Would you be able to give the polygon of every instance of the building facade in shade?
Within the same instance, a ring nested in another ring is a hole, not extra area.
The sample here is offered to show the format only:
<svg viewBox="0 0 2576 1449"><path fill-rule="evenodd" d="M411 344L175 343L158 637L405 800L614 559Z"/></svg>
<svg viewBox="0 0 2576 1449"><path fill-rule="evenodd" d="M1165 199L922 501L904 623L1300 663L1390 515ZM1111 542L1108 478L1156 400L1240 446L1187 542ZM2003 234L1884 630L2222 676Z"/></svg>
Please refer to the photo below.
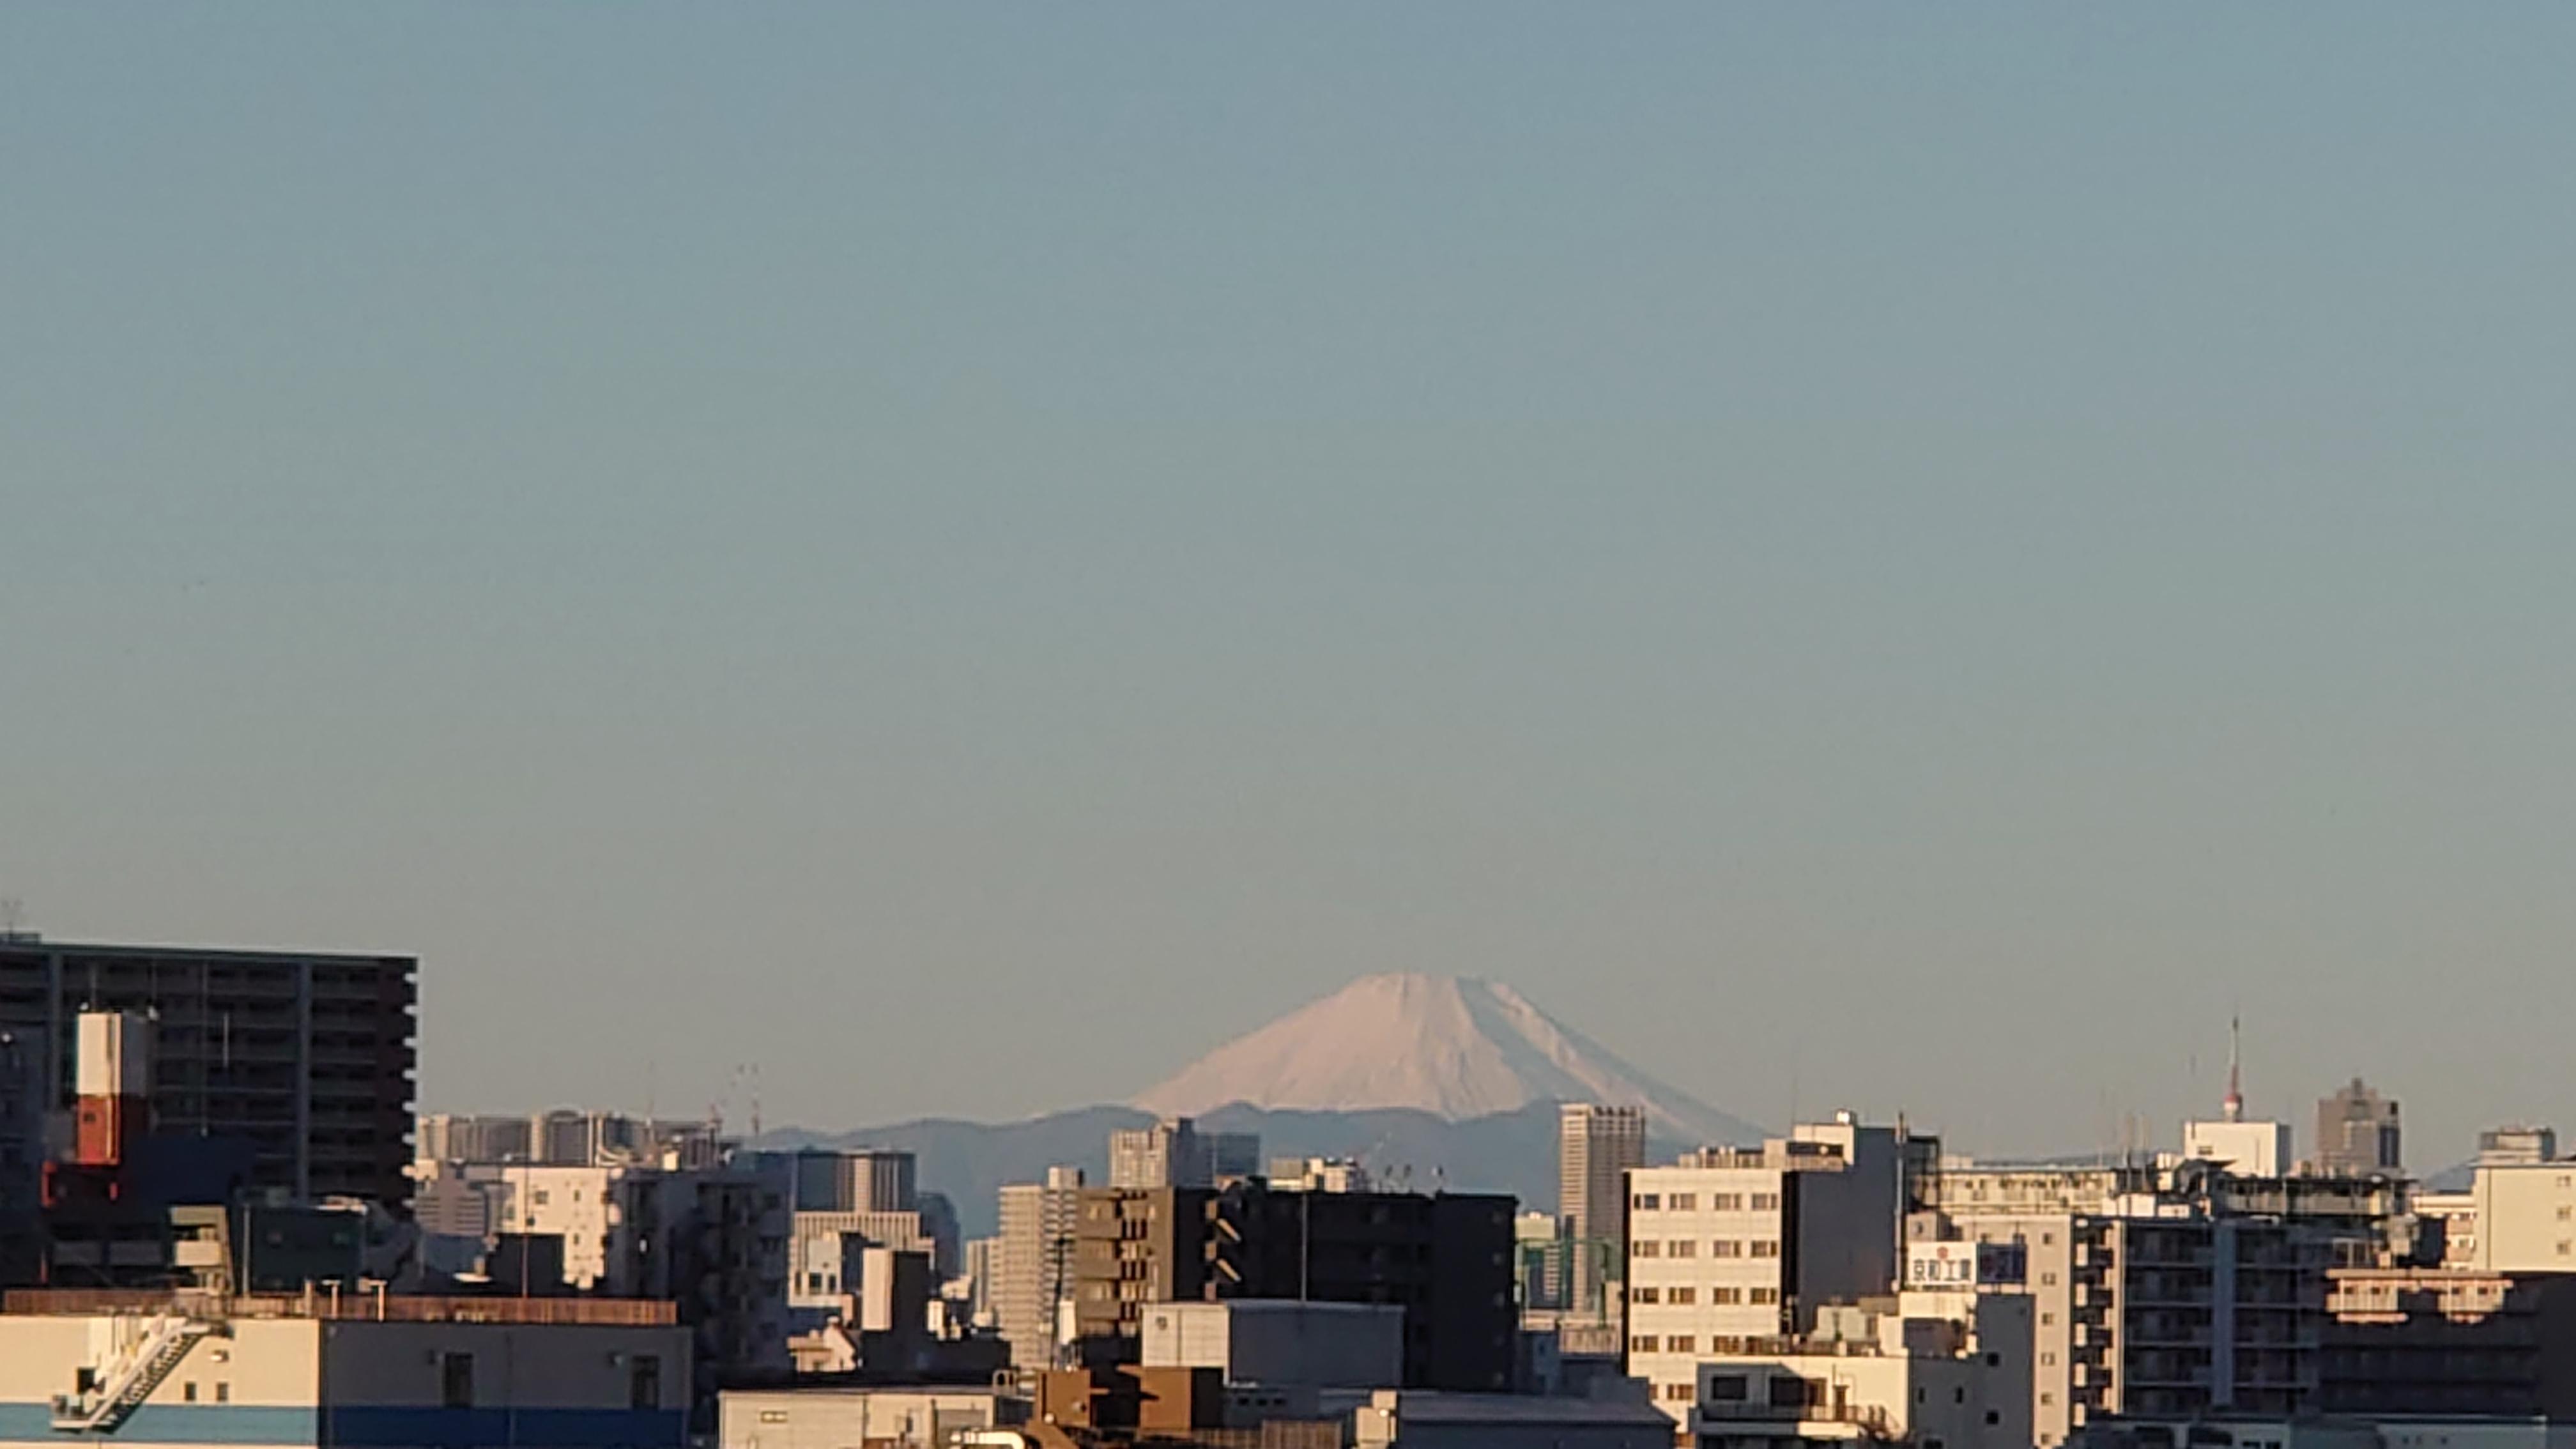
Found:
<svg viewBox="0 0 2576 1449"><path fill-rule="evenodd" d="M1074 1279L1074 1248L1084 1176L1079 1167L1052 1166L1044 1183L1004 1185L999 1191L999 1222L993 1284L987 1296L1001 1335L1010 1346L1013 1363L1025 1369L1054 1367L1059 1334L1060 1304L1072 1295Z"/></svg>
<svg viewBox="0 0 2576 1449"><path fill-rule="evenodd" d="M45 1096L38 1054L25 1034L0 1031L0 1287L35 1282L41 1264L41 1186L45 1147Z"/></svg>
<svg viewBox="0 0 2576 1449"><path fill-rule="evenodd" d="M1258 1299L1398 1305L1404 1309L1405 1387L1500 1393L1512 1387L1517 1360L1518 1315L1512 1292L1513 1200L1505 1195L1277 1192L1256 1181L1218 1189L1093 1189L1083 1193L1075 1247L1074 1328L1088 1350L1132 1362L1151 1305L1176 1301Z"/></svg>
<svg viewBox="0 0 2576 1449"><path fill-rule="evenodd" d="M2316 1147L2312 1162L2316 1171L2327 1176L2359 1177L2377 1174L2402 1175L2402 1139L2399 1104L2369 1088L2358 1076L2318 1103Z"/></svg>
<svg viewBox="0 0 2576 1449"><path fill-rule="evenodd" d="M1555 1295L1569 1313L1615 1320L1611 1296L1620 1281L1620 1230L1626 1199L1625 1174L1645 1164L1645 1115L1641 1107L1567 1103L1560 1109L1558 1216L1566 1238L1560 1256L1562 1278Z"/></svg>
<svg viewBox="0 0 2576 1449"><path fill-rule="evenodd" d="M235 1139L249 1146L254 1185L303 1198L342 1195L372 1199L404 1212L410 1199L418 962L410 957L59 943L15 934L0 941L0 1029L32 1043L49 1110L66 1106L73 1091L73 1023L82 1010L142 1013L153 1022L152 1117L161 1133Z"/></svg>
<svg viewBox="0 0 2576 1449"><path fill-rule="evenodd" d="M2576 1276L2551 1274L2518 1276L2438 1269L2344 1269L2328 1273L2327 1319L2321 1337L2320 1409L2325 1413L2362 1417L2396 1415L2492 1416L2576 1423Z"/></svg>
<svg viewBox="0 0 2576 1449"><path fill-rule="evenodd" d="M1744 1353L1804 1331L1822 1304L1881 1297L1896 1291L1906 1189L1902 1129L1861 1125L1846 1115L1833 1123L1801 1125L1757 1149L1709 1148L1687 1155L1675 1166L1630 1170L1623 1237L1628 1376L1646 1380L1659 1404L1684 1421L1697 1398L1696 1364L1713 1353Z"/></svg>

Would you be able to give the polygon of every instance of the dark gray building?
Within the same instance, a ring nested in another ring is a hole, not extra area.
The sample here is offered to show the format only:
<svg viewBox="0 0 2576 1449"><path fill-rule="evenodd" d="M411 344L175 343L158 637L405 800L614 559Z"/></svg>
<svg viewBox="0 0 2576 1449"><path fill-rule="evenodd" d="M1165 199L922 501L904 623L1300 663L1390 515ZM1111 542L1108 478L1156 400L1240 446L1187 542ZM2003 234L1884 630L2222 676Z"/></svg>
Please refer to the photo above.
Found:
<svg viewBox="0 0 2576 1449"><path fill-rule="evenodd" d="M74 1091L76 1016L87 1008L142 1013L154 1021L151 1098L155 1131L243 1140L254 1152L253 1184L307 1198L341 1194L377 1200L398 1212L408 1209L416 1046L417 960L410 957L62 943L20 934L0 937L0 1031L26 1043L47 1109L67 1105Z"/></svg>

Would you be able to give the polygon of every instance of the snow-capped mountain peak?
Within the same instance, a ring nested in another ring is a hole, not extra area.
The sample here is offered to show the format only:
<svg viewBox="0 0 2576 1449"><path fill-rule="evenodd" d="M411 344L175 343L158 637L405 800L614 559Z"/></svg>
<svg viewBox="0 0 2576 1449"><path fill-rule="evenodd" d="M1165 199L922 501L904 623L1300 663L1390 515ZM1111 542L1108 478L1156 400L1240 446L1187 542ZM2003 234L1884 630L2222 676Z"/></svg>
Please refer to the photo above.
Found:
<svg viewBox="0 0 2576 1449"><path fill-rule="evenodd" d="M1545 1013L1509 985L1473 978L1402 973L1361 977L1339 991L1226 1044L1133 1100L1135 1106L1164 1115L1198 1115L1238 1101L1269 1110L1357 1111L1409 1107L1455 1121L1516 1110L1540 1101L1591 1101L1644 1107L1655 1135L1694 1143L1758 1140L1759 1130L1659 1082Z"/></svg>

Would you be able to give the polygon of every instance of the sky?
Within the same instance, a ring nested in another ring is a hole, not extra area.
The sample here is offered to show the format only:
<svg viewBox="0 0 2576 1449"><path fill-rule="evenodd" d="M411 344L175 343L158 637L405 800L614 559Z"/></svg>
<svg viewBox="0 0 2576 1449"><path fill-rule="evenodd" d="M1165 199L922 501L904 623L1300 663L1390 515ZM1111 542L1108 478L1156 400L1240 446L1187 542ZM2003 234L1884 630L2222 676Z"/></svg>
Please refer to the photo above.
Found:
<svg viewBox="0 0 2576 1449"><path fill-rule="evenodd" d="M1908 1118L1984 1152L2087 1149L2216 1103L2231 1011L2242 1011L2252 1109L2294 1116L2355 1072L2404 1101L2415 1163L2456 1161L2487 1122L2576 1119L2576 975L2576 635L2576 188L2576 13L2561 5L2005 6L1517 5L45 5L0 6L0 889L49 937L417 952L426 1107L730 1106L829 1128L935 1113L1000 1119L1131 1095L1228 1037L1369 971L1496 977L1662 1078L1756 1121L1835 1103Z"/></svg>

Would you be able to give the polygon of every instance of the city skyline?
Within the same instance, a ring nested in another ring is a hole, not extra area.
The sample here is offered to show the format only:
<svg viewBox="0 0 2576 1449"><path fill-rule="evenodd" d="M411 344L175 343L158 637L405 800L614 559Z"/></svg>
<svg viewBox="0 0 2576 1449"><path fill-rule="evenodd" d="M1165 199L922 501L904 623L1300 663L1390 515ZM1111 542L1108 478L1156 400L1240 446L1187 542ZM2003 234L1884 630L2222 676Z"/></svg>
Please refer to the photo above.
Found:
<svg viewBox="0 0 2576 1449"><path fill-rule="evenodd" d="M2549 1031L2565 1008L2576 691L2551 664L2571 606L2566 251L2553 141L2576 127L2576 20L2512 5L2480 27L2392 7L2206 15L1997 7L1959 14L1641 7L1618 26L1547 9L1032 15L817 9L772 16L254 7L267 21L23 4L0 13L5 195L10 347L0 370L0 887L47 936L404 953L422 960L423 1094L467 1109L600 1095L700 1107L756 1061L770 1120L832 1124L1111 1102L1354 975L1405 969L1506 980L1692 1095L1759 1122L1832 1099L1906 1107L1966 1142L2050 1153L2201 1109L2241 1005L2256 1109L2290 1117L2356 1071L2407 1101L2414 1141L2576 1111L2576 1074ZM949 1033L869 1028L975 1014L972 1052ZM2426 999L2477 1007L2450 1033L2421 1032Z"/></svg>

